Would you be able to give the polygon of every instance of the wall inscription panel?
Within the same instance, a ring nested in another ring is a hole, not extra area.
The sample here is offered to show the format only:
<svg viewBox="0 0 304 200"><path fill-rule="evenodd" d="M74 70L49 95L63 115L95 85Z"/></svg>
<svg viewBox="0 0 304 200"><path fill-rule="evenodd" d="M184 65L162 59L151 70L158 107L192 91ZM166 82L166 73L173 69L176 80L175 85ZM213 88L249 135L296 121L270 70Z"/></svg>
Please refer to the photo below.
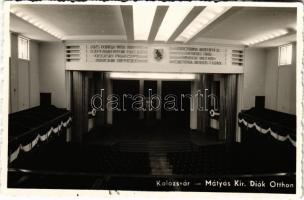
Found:
<svg viewBox="0 0 304 200"><path fill-rule="evenodd" d="M225 65L226 63L226 49L219 48L213 47L182 47L176 46L178 47L170 47L169 50L169 63L176 64L189 64L208 65Z"/></svg>
<svg viewBox="0 0 304 200"><path fill-rule="evenodd" d="M161 60L165 56L161 54L166 54L168 59L167 62L174 64L187 64L210 65L226 65L226 49L213 47L192 47L178 46L170 47L167 51L167 49L149 47L148 45L142 45L102 44L86 44L86 61L89 62L121 63L147 63L153 59ZM156 55L149 56L151 53Z"/></svg>
<svg viewBox="0 0 304 200"><path fill-rule="evenodd" d="M130 71L153 72L176 72L219 73L243 73L243 66L233 64L232 59L233 51L243 51L243 49L239 47L227 47L215 45L194 45L172 44L154 44L132 43L104 43L100 41L91 41L87 42L66 42L67 50L66 69L71 70L118 71ZM73 59L73 51L77 46L79 53L77 59Z"/></svg>
<svg viewBox="0 0 304 200"><path fill-rule="evenodd" d="M148 48L147 46L137 45L125 45L119 44L121 45L105 44L87 44L86 47L86 61L89 62L95 62L116 63L147 63L148 61Z"/></svg>

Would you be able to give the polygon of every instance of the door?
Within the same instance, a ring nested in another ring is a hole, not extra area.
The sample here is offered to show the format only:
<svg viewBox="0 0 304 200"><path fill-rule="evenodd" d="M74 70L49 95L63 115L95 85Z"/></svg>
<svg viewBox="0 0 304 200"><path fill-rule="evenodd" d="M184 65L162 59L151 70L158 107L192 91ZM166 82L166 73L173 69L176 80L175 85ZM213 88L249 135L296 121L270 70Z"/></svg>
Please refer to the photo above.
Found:
<svg viewBox="0 0 304 200"><path fill-rule="evenodd" d="M133 100L134 95L135 95L139 93L139 81L137 80L113 80L113 95L115 95L118 99L117 109L113 110L114 122L114 124L130 126L132 125L137 126L138 124L139 115L139 111L137 111L132 108Z"/></svg>
<svg viewBox="0 0 304 200"><path fill-rule="evenodd" d="M10 113L13 113L18 111L18 65L15 59L10 58L10 63L9 61L10 69Z"/></svg>
<svg viewBox="0 0 304 200"><path fill-rule="evenodd" d="M176 111L173 111L173 109L168 110L166 106L162 105L162 121L168 128L175 129L182 129L189 130L190 118L190 100L187 96L191 94L191 82L189 81L162 81L162 95L163 103L167 102L167 105L171 105L168 107L172 107L173 104L168 104L168 100L169 101L175 102Z"/></svg>
<svg viewBox="0 0 304 200"><path fill-rule="evenodd" d="M18 63L18 111L28 109L30 104L29 99L30 99L29 94L30 83L29 80L29 61L25 60L19 60Z"/></svg>

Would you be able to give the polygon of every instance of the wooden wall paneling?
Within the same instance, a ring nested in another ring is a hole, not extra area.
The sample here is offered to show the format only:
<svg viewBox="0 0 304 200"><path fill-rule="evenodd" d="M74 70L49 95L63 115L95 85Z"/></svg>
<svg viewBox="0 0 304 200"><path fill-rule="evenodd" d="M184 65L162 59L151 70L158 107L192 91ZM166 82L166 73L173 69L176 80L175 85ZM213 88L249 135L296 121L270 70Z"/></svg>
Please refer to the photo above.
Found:
<svg viewBox="0 0 304 200"><path fill-rule="evenodd" d="M157 95L161 97L162 91L162 81L161 80L157 80ZM156 113L156 118L157 120L161 120L161 110L163 109L158 109Z"/></svg>
<svg viewBox="0 0 304 200"><path fill-rule="evenodd" d="M83 138L83 134L87 132L88 128L88 77L86 77L86 72L73 71L72 76L72 105L73 119L72 136L71 140L75 143L81 143Z"/></svg>
<svg viewBox="0 0 304 200"><path fill-rule="evenodd" d="M106 91L107 87L106 74L105 72L101 72L102 89L104 89L102 98L103 102L103 113L102 111L103 119L103 125L106 125L107 123L107 111L106 107L107 99L107 93Z"/></svg>
<svg viewBox="0 0 304 200"><path fill-rule="evenodd" d="M66 75L65 73L66 79L66 102L67 108L68 110L72 110L72 72L70 71L66 71ZM71 128L69 128L71 127L67 128L66 133L66 142L71 142Z"/></svg>
<svg viewBox="0 0 304 200"><path fill-rule="evenodd" d="M225 80L226 84L226 106L225 110L226 114L225 113L226 119L226 138L227 142L234 142L236 138L236 122L237 96L237 75L233 74L229 75L227 75Z"/></svg>
<svg viewBox="0 0 304 200"><path fill-rule="evenodd" d="M73 71L72 74L72 105L73 119L72 132L72 136L71 138L72 142L77 143L82 141L82 123L78 123L81 121L81 116L80 112L81 104L79 98L76 97L79 96L80 90L82 84L80 80L81 78L81 72L75 71Z"/></svg>
<svg viewBox="0 0 304 200"><path fill-rule="evenodd" d="M219 108L220 113L219 120L219 140L225 140L226 138L226 120L225 122L226 115L226 111L225 113L226 107L226 94L225 81L226 75L222 75L220 78L220 91Z"/></svg>
<svg viewBox="0 0 304 200"><path fill-rule="evenodd" d="M140 95L144 95L144 80L139 80L139 93ZM145 115L144 111L140 110L142 111L139 111L139 119L143 120L144 118L144 113Z"/></svg>
<svg viewBox="0 0 304 200"><path fill-rule="evenodd" d="M202 122L203 124L202 119L203 111L199 110L198 109L197 118L197 129L203 132L204 132L202 128ZM204 85L203 84L203 79L202 81L204 74L200 74L198 75L199 79L198 90L203 91L204 89L203 90ZM201 97L198 96L198 100L197 98L198 104L198 108L201 108L202 106L202 101Z"/></svg>
<svg viewBox="0 0 304 200"><path fill-rule="evenodd" d="M89 110L88 110L89 96L89 73L87 72L83 72L83 96L82 94L83 102L83 126L84 126L83 130L83 134L86 134L88 131L88 114Z"/></svg>
<svg viewBox="0 0 304 200"><path fill-rule="evenodd" d="M198 116L200 119L198 120L200 125L199 125L202 132L207 132L207 129L210 125L210 118L209 114L210 104L210 98L206 97L205 96L205 95L209 95L211 92L211 81L212 75L206 74L202 74L201 77L201 84L200 88L202 95L203 93L203 98L199 98L200 101L199 102L202 107L203 107L203 111L200 111ZM207 91L205 94L205 90L207 89ZM205 101L206 99L206 103Z"/></svg>
<svg viewBox="0 0 304 200"><path fill-rule="evenodd" d="M88 72L88 102L87 106L88 108L88 112L92 111L91 100L91 99L95 93L95 86L94 81L93 72ZM88 130L89 132L92 128L96 127L95 121L95 117L93 117L88 119Z"/></svg>
<svg viewBox="0 0 304 200"><path fill-rule="evenodd" d="M113 93L113 82L108 76L108 74L105 74L104 78L105 86L105 100L107 99L107 97L111 96ZM108 108L107 104L106 106L105 104L106 116L106 124L110 126L113 124L113 111L110 103ZM106 102L108 101L106 101L104 101Z"/></svg>
<svg viewBox="0 0 304 200"><path fill-rule="evenodd" d="M72 94L72 73L71 71L67 71L65 72L66 88L66 108L69 110L71 110Z"/></svg>
<svg viewBox="0 0 304 200"><path fill-rule="evenodd" d="M242 138L241 137L241 130L239 126L238 125L238 120L237 116L240 111L241 113L241 111L243 107L243 100L244 82L244 75L242 74L238 74L237 77L237 102L236 119L235 125L236 127L236 142L241 142Z"/></svg>
<svg viewBox="0 0 304 200"><path fill-rule="evenodd" d="M200 80L196 79L191 82L191 94L193 98L190 102L190 129L193 130L197 130L198 128L198 103L195 98L194 98L197 93L197 91L199 87L199 81Z"/></svg>
<svg viewBox="0 0 304 200"><path fill-rule="evenodd" d="M101 95L101 90L105 88L104 81L104 73L102 72L96 72L93 74L94 88L94 95L97 94ZM95 121L95 125L101 127L99 126L103 126L105 123L105 112L101 110L99 110L96 112ZM103 91L102 102L104 102L105 91ZM104 109L104 104L103 107L102 105L103 109Z"/></svg>

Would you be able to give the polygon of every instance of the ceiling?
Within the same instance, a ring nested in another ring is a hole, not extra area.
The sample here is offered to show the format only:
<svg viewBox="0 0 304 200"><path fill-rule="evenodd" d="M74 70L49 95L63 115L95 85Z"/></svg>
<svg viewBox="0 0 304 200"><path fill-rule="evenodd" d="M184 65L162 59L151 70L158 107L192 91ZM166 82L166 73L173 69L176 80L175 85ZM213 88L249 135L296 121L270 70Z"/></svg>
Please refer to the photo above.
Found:
<svg viewBox="0 0 304 200"><path fill-rule="evenodd" d="M10 31L14 32L19 33L32 39L34 39L40 41L45 41L49 42L54 41L59 41L59 39L40 29L27 22L16 16L12 14L10 14Z"/></svg>
<svg viewBox="0 0 304 200"><path fill-rule="evenodd" d="M133 19L132 6L108 5L68 5L26 4L11 5L11 9L25 14L31 18L47 25L48 29L52 30L62 36L61 40L88 40L93 39L113 41L117 41L134 42L133 31ZM285 29L289 31L287 35L260 43L252 46L263 47L268 47L280 45L282 43L291 42L296 40L296 21L297 15L296 8L288 8L270 7L266 8L260 7L233 7L195 35L188 43L214 43L232 45L244 45L244 41L249 40L278 29ZM59 41L59 39L44 31L36 27L19 16L11 13L10 26L11 31L20 33L32 39L40 41ZM184 19L172 35L168 42L175 43L174 39L186 28L200 11L204 9L204 6L196 6ZM155 42L154 39L157 32L166 13L168 6L159 6L154 19L149 38L146 42Z"/></svg>
<svg viewBox="0 0 304 200"><path fill-rule="evenodd" d="M296 13L294 8L264 8L251 7L245 8L236 9L229 14L226 18L221 20L202 31L202 33L198 36L201 38L209 38L233 40L246 40L249 38L253 38L259 35L272 30L280 29L284 28L295 29L296 27Z"/></svg>

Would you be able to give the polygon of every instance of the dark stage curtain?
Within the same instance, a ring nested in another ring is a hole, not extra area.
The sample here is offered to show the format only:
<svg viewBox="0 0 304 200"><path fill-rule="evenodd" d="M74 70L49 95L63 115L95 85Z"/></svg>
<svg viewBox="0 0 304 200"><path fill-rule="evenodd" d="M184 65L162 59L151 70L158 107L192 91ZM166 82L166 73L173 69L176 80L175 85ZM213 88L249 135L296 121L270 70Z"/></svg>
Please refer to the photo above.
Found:
<svg viewBox="0 0 304 200"><path fill-rule="evenodd" d="M198 129L202 131L203 132L207 132L207 129L210 125L210 120L209 113L206 109L210 110L210 99L204 96L202 97L204 98L199 98L199 105L203 106L204 110L198 112ZM205 95L205 89L208 89L207 94L208 95L210 94L211 90L211 81L212 75L206 74L200 74L200 80L199 89L203 95ZM205 97L207 99L206 106L204 102L205 101Z"/></svg>
<svg viewBox="0 0 304 200"><path fill-rule="evenodd" d="M231 142L235 141L236 129L236 119L237 91L237 75L233 74L228 74L230 75L225 75L224 80L225 81L221 81L220 86L220 109L219 124L220 128L219 133L219 139L224 140L228 141L226 142Z"/></svg>
<svg viewBox="0 0 304 200"><path fill-rule="evenodd" d="M229 142L233 142L235 141L236 131L236 117L237 95L237 75L233 74L232 75L228 75L225 80L226 84L226 103L225 107L226 127L226 140Z"/></svg>
<svg viewBox="0 0 304 200"><path fill-rule="evenodd" d="M77 71L73 71L72 74L72 107L73 119L72 134L71 141L75 143L80 143L82 142L83 134L87 132L88 130L88 101L89 85L88 76L86 72Z"/></svg>
<svg viewBox="0 0 304 200"><path fill-rule="evenodd" d="M103 72L94 72L92 78L92 86L89 86L93 88L93 93L91 94L91 98L93 95L100 94L101 96L101 92L103 88L102 102L104 102L102 108L105 109L106 95L105 77L105 73ZM106 112L104 111L99 110L96 112L95 121L95 125L98 126L102 126L106 124ZM91 105L88 106L91 107Z"/></svg>

